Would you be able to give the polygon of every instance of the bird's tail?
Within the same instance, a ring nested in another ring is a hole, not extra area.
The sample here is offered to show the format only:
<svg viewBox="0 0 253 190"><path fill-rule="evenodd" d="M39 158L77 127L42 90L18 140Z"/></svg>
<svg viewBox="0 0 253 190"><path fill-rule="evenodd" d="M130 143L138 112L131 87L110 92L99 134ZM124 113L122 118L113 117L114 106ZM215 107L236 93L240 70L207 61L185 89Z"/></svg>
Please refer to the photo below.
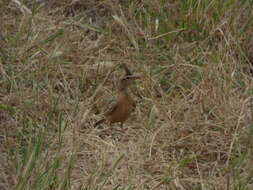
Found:
<svg viewBox="0 0 253 190"><path fill-rule="evenodd" d="M105 118L104 118L100 120L95 123L94 126L95 127L100 124L104 122L105 120Z"/></svg>

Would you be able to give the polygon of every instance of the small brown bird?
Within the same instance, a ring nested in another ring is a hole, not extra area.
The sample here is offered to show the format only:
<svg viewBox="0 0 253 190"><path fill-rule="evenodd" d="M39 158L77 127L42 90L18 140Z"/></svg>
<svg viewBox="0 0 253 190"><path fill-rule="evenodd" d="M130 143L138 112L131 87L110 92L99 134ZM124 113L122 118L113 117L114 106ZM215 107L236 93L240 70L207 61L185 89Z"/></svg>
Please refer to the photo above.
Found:
<svg viewBox="0 0 253 190"><path fill-rule="evenodd" d="M129 70L126 70L126 74L124 77L120 79L119 84L118 91L118 95L116 101L116 103L107 111L103 114L104 116L104 118L96 122L94 126L96 126L100 124L105 121L108 121L109 123L110 124L120 122L122 127L124 123L127 119L128 119L130 115L134 110L136 106L136 104L132 97L131 96L128 88L131 83L136 79L138 79L141 77L137 75L132 75Z"/></svg>

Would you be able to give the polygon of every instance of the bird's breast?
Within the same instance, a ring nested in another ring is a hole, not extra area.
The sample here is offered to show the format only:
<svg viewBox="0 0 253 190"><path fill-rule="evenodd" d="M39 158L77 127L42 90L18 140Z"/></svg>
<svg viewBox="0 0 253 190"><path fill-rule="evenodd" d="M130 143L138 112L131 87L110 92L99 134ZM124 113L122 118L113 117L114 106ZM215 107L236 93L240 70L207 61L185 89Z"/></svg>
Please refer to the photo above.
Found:
<svg viewBox="0 0 253 190"><path fill-rule="evenodd" d="M133 110L134 106L135 105L131 102L133 101L125 101L123 102L118 104L117 108L114 111L109 117L110 118L108 118L111 123L120 122L125 122L127 118L131 115L131 113L134 109Z"/></svg>

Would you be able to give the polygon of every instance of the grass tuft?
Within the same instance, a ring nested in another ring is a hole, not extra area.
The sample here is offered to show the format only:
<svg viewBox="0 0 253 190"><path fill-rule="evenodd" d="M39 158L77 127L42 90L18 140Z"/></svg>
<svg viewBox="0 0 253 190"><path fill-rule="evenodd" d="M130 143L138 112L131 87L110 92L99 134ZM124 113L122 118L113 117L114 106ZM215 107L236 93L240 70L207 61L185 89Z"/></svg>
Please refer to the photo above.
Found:
<svg viewBox="0 0 253 190"><path fill-rule="evenodd" d="M219 0L141 1L90 1L71 0L55 1L9 1L5 0L0 3L0 138L0 189L36 190L41 189L119 190L146 189L252 189L252 129L253 117L252 102L253 88L251 55L252 19L252 1ZM119 131L117 125L98 128L92 126L116 93L117 81L124 73L120 65L127 64L133 73L138 73L143 77L132 86L131 91L138 104L134 113Z"/></svg>

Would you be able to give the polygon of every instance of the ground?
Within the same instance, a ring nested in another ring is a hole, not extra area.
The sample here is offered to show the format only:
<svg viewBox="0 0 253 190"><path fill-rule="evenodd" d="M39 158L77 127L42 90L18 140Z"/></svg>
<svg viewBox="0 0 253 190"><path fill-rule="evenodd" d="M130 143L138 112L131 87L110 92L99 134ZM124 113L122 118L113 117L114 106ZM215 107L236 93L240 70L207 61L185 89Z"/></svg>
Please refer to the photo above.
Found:
<svg viewBox="0 0 253 190"><path fill-rule="evenodd" d="M217 0L189 1L160 0L148 1L93 0L33 1L3 0L0 4L0 161L0 189L89 189L119 189L174 189L185 190L196 189L209 190L238 189L249 190L253 188L252 138L253 116L252 107L253 83L252 72L252 29L252 1ZM127 121L122 128L117 124L111 126L105 123L95 128L93 126L117 92L118 79L125 73L120 64L126 64L132 72L140 74L142 78L131 85L131 92L137 103L136 110Z"/></svg>

